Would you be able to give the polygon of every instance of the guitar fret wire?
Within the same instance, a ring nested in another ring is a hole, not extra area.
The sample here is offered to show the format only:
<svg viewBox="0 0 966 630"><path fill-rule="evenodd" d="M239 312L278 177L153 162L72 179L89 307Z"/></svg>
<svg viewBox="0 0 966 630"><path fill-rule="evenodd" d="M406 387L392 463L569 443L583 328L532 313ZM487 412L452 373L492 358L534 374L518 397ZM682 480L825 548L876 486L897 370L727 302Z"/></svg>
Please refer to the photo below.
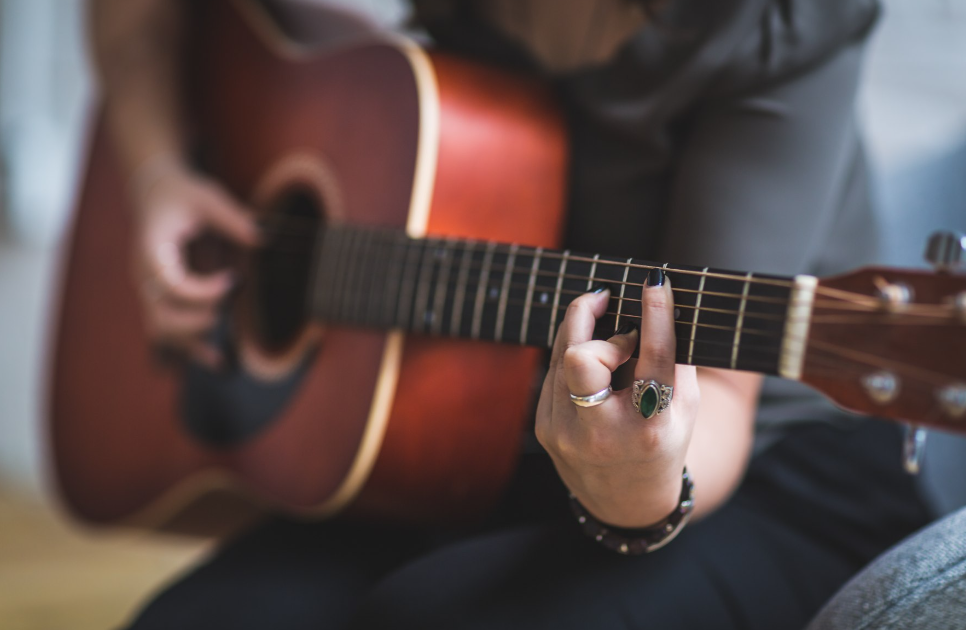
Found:
<svg viewBox="0 0 966 630"><path fill-rule="evenodd" d="M625 290L627 285L627 280L630 269L630 267L625 267L621 287L616 318L614 328L615 332L620 329L620 321L622 309L623 307ZM629 262L632 259L628 259Z"/></svg>
<svg viewBox="0 0 966 630"><path fill-rule="evenodd" d="M592 264L589 276L587 280L587 285L586 290L589 292L592 288L598 262L600 254L595 254L593 258L593 264Z"/></svg>
<svg viewBox="0 0 966 630"><path fill-rule="evenodd" d="M474 244L470 243L464 250L461 262L457 281L451 325L451 334L459 337L461 329L464 304L464 298L469 275L469 264L472 260Z"/></svg>
<svg viewBox="0 0 966 630"><path fill-rule="evenodd" d="M536 277L542 255L542 248L537 247L534 254L528 282L520 333L520 343L526 346L526 337L529 327L529 322Z"/></svg>
<svg viewBox="0 0 966 630"><path fill-rule="evenodd" d="M697 294L693 316L693 322L691 331L690 342L688 357L688 362L690 365L693 351L701 304L706 276L702 276L700 280ZM707 271L708 267L704 269Z"/></svg>
<svg viewBox="0 0 966 630"><path fill-rule="evenodd" d="M399 294L399 301L396 320L400 327L404 329L408 329L411 320L413 287L418 270L418 261L420 253L417 247L412 247L407 253L402 274L402 285ZM411 262L416 262L410 272Z"/></svg>
<svg viewBox="0 0 966 630"><path fill-rule="evenodd" d="M422 264L416 288L416 295L413 309L414 315L412 329L418 328L424 330L427 328L426 318L427 314L426 310L429 302L430 281L434 267L435 254L438 246L431 241L427 241L424 250L422 258Z"/></svg>
<svg viewBox="0 0 966 630"><path fill-rule="evenodd" d="M316 312L325 313L330 302L327 298L331 288L330 279L332 272L333 265L330 260L335 251L336 243L328 243L331 239L327 231L322 238L322 248L318 266L316 292L313 300Z"/></svg>
<svg viewBox="0 0 966 630"><path fill-rule="evenodd" d="M496 325L494 333L494 338L498 340L502 339L510 281L512 276L512 271L514 267L517 249L515 245L511 246L501 289L500 300L498 309Z"/></svg>
<svg viewBox="0 0 966 630"><path fill-rule="evenodd" d="M743 289L742 298L739 308L734 340L734 345L730 365L731 369L735 369L737 363L741 334L747 299L751 283L746 281ZM749 282L753 273L749 273L747 277Z"/></svg>
<svg viewBox="0 0 966 630"><path fill-rule="evenodd" d="M348 271L351 267L352 246L354 238L351 233L344 241L336 272L337 278L337 290L334 298L334 302L337 316L341 318L345 317L347 279Z"/></svg>
<svg viewBox="0 0 966 630"><path fill-rule="evenodd" d="M445 310L445 300L448 289L449 278L451 270L452 247L453 243L452 239L447 238L444 244L443 257L440 269L440 276L437 280L437 286L433 309L432 324L431 329L434 334L440 334L443 322L443 317ZM442 284L442 291L438 288Z"/></svg>
<svg viewBox="0 0 966 630"><path fill-rule="evenodd" d="M306 301L309 316L318 310L316 301L319 294L318 289L318 285L322 271L321 265L322 259L322 242L324 239L324 232L318 231L313 239L312 252L310 256L311 263L310 274L310 279L307 286L312 288L310 299Z"/></svg>
<svg viewBox="0 0 966 630"><path fill-rule="evenodd" d="M569 250L566 250L561 259L561 263L558 276L550 324L548 334L548 347L552 347L556 329L556 319L558 311L561 293L563 278L569 258Z"/></svg>
<svg viewBox="0 0 966 630"><path fill-rule="evenodd" d="M398 301L400 297L401 285L401 279L405 261L408 254L403 241L397 240L393 248L393 252L390 258L390 266L393 279L387 286L389 292L385 297L384 317L387 325L391 325L397 321L394 316L398 311Z"/></svg>
<svg viewBox="0 0 966 630"><path fill-rule="evenodd" d="M374 278L372 271L374 262L373 248L375 244L376 235L375 231L370 231L364 242L362 253L362 262L359 266L361 279L357 284L359 288L359 297L357 301L357 305L358 317L360 321L366 321L366 318L370 316L369 299L371 295Z"/></svg>
<svg viewBox="0 0 966 630"><path fill-rule="evenodd" d="M489 279L490 267L494 252L496 248L494 243L489 243L485 252L480 277L480 282L477 288L471 331L471 339L479 339L482 317L482 313L486 291Z"/></svg>

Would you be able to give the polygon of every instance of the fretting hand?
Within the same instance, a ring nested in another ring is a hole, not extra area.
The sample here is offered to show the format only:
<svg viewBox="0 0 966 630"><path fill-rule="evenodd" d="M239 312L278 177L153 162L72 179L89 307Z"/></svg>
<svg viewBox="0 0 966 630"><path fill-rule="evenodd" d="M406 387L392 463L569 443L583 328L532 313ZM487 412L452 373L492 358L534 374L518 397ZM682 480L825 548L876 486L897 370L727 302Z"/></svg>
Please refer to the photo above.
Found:
<svg viewBox="0 0 966 630"><path fill-rule="evenodd" d="M700 397L695 369L690 366L675 366L675 342L672 292L664 274L660 269L651 272L643 292L640 333L635 328L604 341L591 339L596 320L604 314L610 294L606 289L578 297L568 308L554 344L550 366L538 407L536 425L537 437L549 453L563 481L585 507L600 520L620 527L643 527L662 520L677 507L681 490L681 476L697 413ZM631 388L607 394L613 371L627 361L639 343L641 354L635 369L635 379L674 387L669 407L647 419L634 408ZM605 400L592 406L577 406L571 396L586 397L599 392Z"/></svg>

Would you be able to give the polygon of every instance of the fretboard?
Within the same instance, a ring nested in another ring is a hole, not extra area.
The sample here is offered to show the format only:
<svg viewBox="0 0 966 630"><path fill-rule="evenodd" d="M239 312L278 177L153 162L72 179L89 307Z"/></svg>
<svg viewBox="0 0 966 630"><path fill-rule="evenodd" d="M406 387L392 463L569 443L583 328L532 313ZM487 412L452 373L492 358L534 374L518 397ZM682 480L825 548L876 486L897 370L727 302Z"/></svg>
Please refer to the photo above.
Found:
<svg viewBox="0 0 966 630"><path fill-rule="evenodd" d="M546 347L551 347L568 304L600 282L612 290L607 312L597 323L595 338L608 338L624 324L640 322L642 292L649 269L662 266L671 282L674 297L678 363L777 374L793 284L790 278L657 263L651 261L458 239L411 239L397 231L354 228L330 228L321 237L311 299L312 316L324 321L343 324L401 329L414 333Z"/></svg>

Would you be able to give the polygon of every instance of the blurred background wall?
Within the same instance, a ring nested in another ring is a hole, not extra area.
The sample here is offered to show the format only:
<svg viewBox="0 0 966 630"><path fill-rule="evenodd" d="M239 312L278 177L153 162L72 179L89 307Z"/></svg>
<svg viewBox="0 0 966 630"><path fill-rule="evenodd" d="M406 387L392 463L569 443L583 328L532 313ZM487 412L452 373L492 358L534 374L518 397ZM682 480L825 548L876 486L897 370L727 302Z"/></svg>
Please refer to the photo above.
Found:
<svg viewBox="0 0 966 630"><path fill-rule="evenodd" d="M41 418L44 365L56 268L81 164L85 126L93 91L83 45L83 3L79 0L0 0L0 484L19 487L46 499ZM877 195L885 218L887 262L918 265L924 240L929 231L942 227L966 230L966 0L885 0L886 12L871 47L860 107L878 183ZM398 0L367 0L366 5L390 4L398 10Z"/></svg>

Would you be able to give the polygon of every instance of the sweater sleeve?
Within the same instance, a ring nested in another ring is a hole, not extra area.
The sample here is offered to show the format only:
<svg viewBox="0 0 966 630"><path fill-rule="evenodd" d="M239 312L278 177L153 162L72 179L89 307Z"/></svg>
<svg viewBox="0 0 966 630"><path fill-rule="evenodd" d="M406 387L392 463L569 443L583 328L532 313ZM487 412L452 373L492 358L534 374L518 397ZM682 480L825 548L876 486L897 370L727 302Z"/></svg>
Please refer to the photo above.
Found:
<svg viewBox="0 0 966 630"><path fill-rule="evenodd" d="M862 54L860 44L845 47L817 67L791 78L738 96L708 100L692 116L675 165L668 203L668 222L663 241L664 259L704 266L785 274L822 272L862 263L875 255L876 226L869 206L861 147L856 128L854 105Z"/></svg>

